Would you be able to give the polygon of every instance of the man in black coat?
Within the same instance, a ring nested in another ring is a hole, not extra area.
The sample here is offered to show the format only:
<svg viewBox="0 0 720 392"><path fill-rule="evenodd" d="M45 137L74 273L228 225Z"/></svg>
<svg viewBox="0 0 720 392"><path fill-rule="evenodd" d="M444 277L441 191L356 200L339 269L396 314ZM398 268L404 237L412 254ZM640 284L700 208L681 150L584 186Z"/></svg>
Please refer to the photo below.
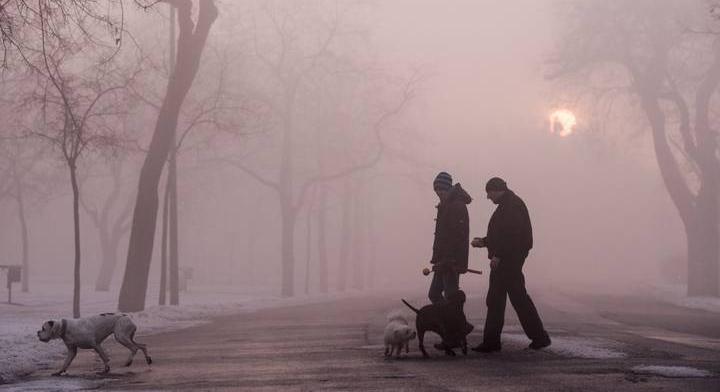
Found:
<svg viewBox="0 0 720 392"><path fill-rule="evenodd" d="M441 202L437 206L437 214L432 258L430 262L433 266L434 275L428 294L430 301L434 304L443 302L454 294L459 288L459 275L465 273L468 267L469 237L469 220L467 206L472 199L459 183L453 186L452 178L447 172L440 172L436 177L433 183L433 187Z"/></svg>
<svg viewBox="0 0 720 392"><path fill-rule="evenodd" d="M528 211L524 201L507 187L506 181L494 176L486 185L487 198L498 205L489 222L486 238L473 238L472 247L487 247L491 266L490 282L486 301L488 309L482 343L472 350L486 353L501 350L501 334L504 323L506 297L509 297L525 333L532 341L529 347L533 349L540 349L550 345L551 341L545 329L534 304L526 290L522 268L526 258L533 245L532 229Z"/></svg>

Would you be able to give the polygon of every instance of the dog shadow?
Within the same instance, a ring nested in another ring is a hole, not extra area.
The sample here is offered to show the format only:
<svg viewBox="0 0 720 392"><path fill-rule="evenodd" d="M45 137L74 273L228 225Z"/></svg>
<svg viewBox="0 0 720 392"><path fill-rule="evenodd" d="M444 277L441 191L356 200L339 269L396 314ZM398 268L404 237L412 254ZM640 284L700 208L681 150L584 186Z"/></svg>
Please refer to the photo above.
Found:
<svg viewBox="0 0 720 392"><path fill-rule="evenodd" d="M56 376L51 375L50 379L67 379L71 380L74 379L79 380L96 381L118 379L127 379L135 377L139 375L148 373L152 371L152 368L141 370L129 370L111 371L106 373L97 371L96 372L76 373L66 373Z"/></svg>

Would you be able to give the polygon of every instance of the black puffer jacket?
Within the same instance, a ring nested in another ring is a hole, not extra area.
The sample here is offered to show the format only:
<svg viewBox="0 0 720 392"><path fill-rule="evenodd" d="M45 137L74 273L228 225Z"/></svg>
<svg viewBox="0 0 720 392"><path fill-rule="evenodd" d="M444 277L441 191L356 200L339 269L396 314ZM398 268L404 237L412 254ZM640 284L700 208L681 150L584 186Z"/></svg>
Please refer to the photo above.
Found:
<svg viewBox="0 0 720 392"><path fill-rule="evenodd" d="M495 255L501 259L508 258L526 257L528 252L533 246L533 240L531 222L527 208L523 200L509 189L502 197L488 224L487 236L485 240L488 251L488 257L492 259Z"/></svg>
<svg viewBox="0 0 720 392"><path fill-rule="evenodd" d="M468 267L469 235L469 221L467 205L471 203L472 199L468 193L462 188L460 184L455 184L451 190L446 200L441 202L437 207L437 213L435 234L433 248L432 264L452 264L457 272L464 273Z"/></svg>

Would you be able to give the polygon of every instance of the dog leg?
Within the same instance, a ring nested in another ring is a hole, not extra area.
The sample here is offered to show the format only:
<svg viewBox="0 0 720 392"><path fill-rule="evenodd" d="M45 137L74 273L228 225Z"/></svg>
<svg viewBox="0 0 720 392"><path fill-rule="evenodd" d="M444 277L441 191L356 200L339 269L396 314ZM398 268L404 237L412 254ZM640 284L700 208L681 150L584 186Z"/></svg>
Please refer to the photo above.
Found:
<svg viewBox="0 0 720 392"><path fill-rule="evenodd" d="M68 346L67 349L68 349L64 364L60 370L52 374L54 376L59 376L67 370L71 363L74 359L77 353L77 347L73 346Z"/></svg>
<svg viewBox="0 0 720 392"><path fill-rule="evenodd" d="M152 364L152 359L148 354L147 350L147 346L144 344L139 343L134 340L134 335L135 333L134 330L130 336L130 339L134 345L142 351L145 358L147 364L150 365Z"/></svg>
<svg viewBox="0 0 720 392"><path fill-rule="evenodd" d="M463 355L467 355L467 342L466 338L463 338L461 344L461 348Z"/></svg>
<svg viewBox="0 0 720 392"><path fill-rule="evenodd" d="M406 353L409 354L409 341L406 341L405 343Z"/></svg>
<svg viewBox="0 0 720 392"><path fill-rule="evenodd" d="M134 341L134 331L132 331L129 336L124 335L120 333L114 334L116 341L127 348L130 352L130 353L124 365L127 367L131 365L138 349L142 351L148 365L152 363L152 359L148 354L146 345Z"/></svg>
<svg viewBox="0 0 720 392"><path fill-rule="evenodd" d="M102 360L104 364L104 369L101 373L107 373L110 371L109 362L109 357L100 344L97 344L94 348L94 349L100 357Z"/></svg>
<svg viewBox="0 0 720 392"><path fill-rule="evenodd" d="M423 330L418 329L418 333L417 334L419 342L419 348L423 355L423 357L428 358L429 356L426 351L424 345L424 335L425 331Z"/></svg>
<svg viewBox="0 0 720 392"><path fill-rule="evenodd" d="M386 343L385 348L384 356L387 357L392 354L390 354L391 345L387 344Z"/></svg>
<svg viewBox="0 0 720 392"><path fill-rule="evenodd" d="M136 346L130 339L129 337L118 335L120 334L115 334L116 341L127 348L130 352L128 357L124 365L127 367L131 365L138 348Z"/></svg>

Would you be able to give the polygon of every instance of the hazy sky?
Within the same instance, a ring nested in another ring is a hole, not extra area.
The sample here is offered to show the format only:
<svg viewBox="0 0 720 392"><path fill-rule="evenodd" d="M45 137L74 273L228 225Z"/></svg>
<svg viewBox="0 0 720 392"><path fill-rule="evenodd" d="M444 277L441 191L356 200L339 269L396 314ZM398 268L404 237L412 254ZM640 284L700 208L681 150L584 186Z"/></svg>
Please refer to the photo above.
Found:
<svg viewBox="0 0 720 392"><path fill-rule="evenodd" d="M371 185L378 216L376 227L378 262L388 269L383 281L417 282L416 273L430 257L436 198L432 190L432 179L438 170L448 170L476 199L470 207L472 236L482 236L494 206L485 199L484 184L491 176L502 176L528 203L535 228L536 246L527 268L545 281L611 281L641 279L646 272L656 273L658 261L682 256L684 247L680 222L661 182L646 137L611 142L589 134L581 112L577 134L563 139L549 133L548 114L558 104L558 92L543 79L544 62L553 47L556 1L394 0L366 2L364 18L378 66L402 76L417 68L425 77L403 121L408 139L400 142L417 161L415 184L398 177L384 177ZM181 176L182 261L199 269L198 279L224 278L216 271L226 271L239 263L255 263L256 272L276 281L279 262L276 196L247 177L231 169L207 174L195 170ZM46 272L68 274L71 257L70 204L64 197L33 217L33 259L47 265ZM209 39L215 55L226 47L235 57L229 71L243 77L250 39L244 35L251 21L245 13L222 13ZM85 221L83 243L87 248L83 273L90 280L96 272L99 258L94 229ZM471 266L485 267L485 251L471 252ZM256 225L246 220L248 212L262 211L263 221ZM246 254L249 242L256 241L256 262ZM7 228L4 242L16 243L14 228ZM151 23L154 18L144 13L132 23ZM303 224L298 224L297 241L301 241ZM10 217L14 209L5 205L4 212ZM249 270L237 268L238 277ZM46 222L63 222L59 227ZM13 246L10 259L18 252ZM124 269L124 255L119 270Z"/></svg>

